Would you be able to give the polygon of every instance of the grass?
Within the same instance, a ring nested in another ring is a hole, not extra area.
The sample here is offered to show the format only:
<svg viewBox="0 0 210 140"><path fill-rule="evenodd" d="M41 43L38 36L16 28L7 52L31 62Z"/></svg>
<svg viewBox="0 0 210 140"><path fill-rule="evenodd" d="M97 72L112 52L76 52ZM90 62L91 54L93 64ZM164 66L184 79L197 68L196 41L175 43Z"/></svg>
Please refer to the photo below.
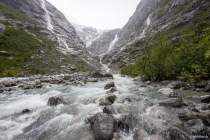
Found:
<svg viewBox="0 0 210 140"><path fill-rule="evenodd" d="M18 11L13 8L6 5L0 2L0 14L5 16L7 18L16 19L18 20L27 22L35 24L37 22L33 20L28 17L24 14Z"/></svg>

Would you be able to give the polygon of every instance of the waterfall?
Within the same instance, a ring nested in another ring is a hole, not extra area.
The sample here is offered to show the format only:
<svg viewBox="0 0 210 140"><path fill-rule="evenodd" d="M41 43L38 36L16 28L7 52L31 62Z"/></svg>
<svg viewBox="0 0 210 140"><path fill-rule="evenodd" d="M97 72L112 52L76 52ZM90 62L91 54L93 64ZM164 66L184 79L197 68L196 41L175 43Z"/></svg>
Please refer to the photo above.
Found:
<svg viewBox="0 0 210 140"><path fill-rule="evenodd" d="M41 5L46 14L45 16L46 16L47 25L47 29L53 33L53 28L52 21L50 15L50 13L47 9L46 5L45 0L41 0Z"/></svg>
<svg viewBox="0 0 210 140"><path fill-rule="evenodd" d="M67 44L64 40L59 37L57 37L59 45L62 46L64 46L68 51L69 49L69 48Z"/></svg>
<svg viewBox="0 0 210 140"><path fill-rule="evenodd" d="M113 41L110 43L108 51L109 52L112 50L118 39L118 36L117 33Z"/></svg>
<svg viewBox="0 0 210 140"><path fill-rule="evenodd" d="M150 14L147 19L145 23L144 22L144 26L146 23L146 26L143 30L140 36L140 38L141 38L145 37L145 33L151 23L151 18L152 14Z"/></svg>
<svg viewBox="0 0 210 140"><path fill-rule="evenodd" d="M54 28L52 22L52 20L50 16L50 12L47 10L47 6L46 5L45 0L41 0L41 5L44 11L45 11L45 15L47 24L47 29L52 33L56 35L58 42L59 45L64 47L69 51L73 52L73 50L71 51L69 47L65 41L60 37L57 36L53 30Z"/></svg>

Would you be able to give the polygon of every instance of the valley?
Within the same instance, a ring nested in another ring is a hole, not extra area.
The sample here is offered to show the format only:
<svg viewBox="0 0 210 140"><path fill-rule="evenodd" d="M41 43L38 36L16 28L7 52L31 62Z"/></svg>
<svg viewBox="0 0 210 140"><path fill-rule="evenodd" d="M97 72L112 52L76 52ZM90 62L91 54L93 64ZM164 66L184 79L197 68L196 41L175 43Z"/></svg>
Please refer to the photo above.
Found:
<svg viewBox="0 0 210 140"><path fill-rule="evenodd" d="M134 13L122 28L107 30L103 30L71 23L59 10L46 0L24 0L20 1L10 0L0 0L0 130L0 140L74 140L179 140L210 139L210 53L210 2L206 0L141 0Z"/></svg>

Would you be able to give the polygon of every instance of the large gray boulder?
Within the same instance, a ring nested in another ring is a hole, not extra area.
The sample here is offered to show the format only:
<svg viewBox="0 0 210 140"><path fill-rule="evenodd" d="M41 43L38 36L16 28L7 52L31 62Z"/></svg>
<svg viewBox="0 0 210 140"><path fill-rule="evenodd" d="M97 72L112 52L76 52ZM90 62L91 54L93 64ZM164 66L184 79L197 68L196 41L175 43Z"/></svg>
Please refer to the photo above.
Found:
<svg viewBox="0 0 210 140"><path fill-rule="evenodd" d="M109 114L105 113L98 113L92 118L91 123L91 129L93 133L95 140L109 140L113 138L113 135L115 131L115 121L113 116Z"/></svg>
<svg viewBox="0 0 210 140"><path fill-rule="evenodd" d="M64 97L60 97L56 96L54 97L50 97L48 101L47 105L51 106L55 106L59 104L67 104L68 102L68 100L64 99L62 98Z"/></svg>
<svg viewBox="0 0 210 140"><path fill-rule="evenodd" d="M168 99L167 99L159 103L160 106L166 106L177 107L181 107L185 105L186 105L182 99L183 98L170 98Z"/></svg>
<svg viewBox="0 0 210 140"><path fill-rule="evenodd" d="M109 89L113 87L115 87L115 86L114 82L110 82L106 84L104 88L105 89Z"/></svg>

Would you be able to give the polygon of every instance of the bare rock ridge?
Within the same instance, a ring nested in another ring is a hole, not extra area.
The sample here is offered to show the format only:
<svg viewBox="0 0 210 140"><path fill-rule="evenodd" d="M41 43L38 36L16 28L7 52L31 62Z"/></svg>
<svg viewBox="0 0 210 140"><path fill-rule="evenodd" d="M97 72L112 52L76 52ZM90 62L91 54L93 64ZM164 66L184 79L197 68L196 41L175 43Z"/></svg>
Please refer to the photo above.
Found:
<svg viewBox="0 0 210 140"><path fill-rule="evenodd" d="M104 31L104 32L99 35L99 36L94 39L88 44L87 45L87 50L92 54L97 55L101 55L106 54L112 49L113 49L114 44L117 40L117 34L120 29L114 29L112 30Z"/></svg>
<svg viewBox="0 0 210 140"><path fill-rule="evenodd" d="M197 17L201 14L209 12L210 8L210 2L207 0L149 0L142 0L137 7L135 12L124 27L118 32L118 39L113 48L108 54L103 57L102 61L107 64L110 63L118 66L116 67L122 66L129 63L134 62L135 57L140 54L143 46L144 46L157 35L158 32L166 32L172 29L175 29L179 27L183 27L190 23ZM172 38L177 38L178 36L174 32L168 35Z"/></svg>

